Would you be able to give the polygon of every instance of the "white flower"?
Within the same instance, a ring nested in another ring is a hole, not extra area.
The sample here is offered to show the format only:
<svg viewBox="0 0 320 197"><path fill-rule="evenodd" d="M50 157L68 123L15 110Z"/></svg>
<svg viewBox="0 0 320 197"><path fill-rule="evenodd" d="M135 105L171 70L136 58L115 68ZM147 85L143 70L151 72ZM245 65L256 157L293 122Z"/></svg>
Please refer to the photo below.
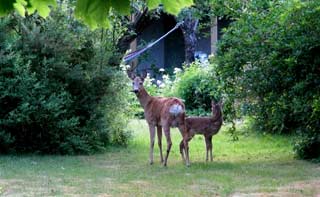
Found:
<svg viewBox="0 0 320 197"><path fill-rule="evenodd" d="M169 76L167 75L163 75L163 80L165 80L165 81L169 79Z"/></svg>
<svg viewBox="0 0 320 197"><path fill-rule="evenodd" d="M159 85L160 88L164 88L165 86L165 84L163 83Z"/></svg>
<svg viewBox="0 0 320 197"><path fill-rule="evenodd" d="M174 70L174 74L176 74L182 71L180 68L175 67Z"/></svg>
<svg viewBox="0 0 320 197"><path fill-rule="evenodd" d="M160 68L159 71L160 72L164 72L166 70L164 68Z"/></svg>
<svg viewBox="0 0 320 197"><path fill-rule="evenodd" d="M130 65L125 64L121 64L120 67L122 70L123 71L127 71L130 67Z"/></svg>

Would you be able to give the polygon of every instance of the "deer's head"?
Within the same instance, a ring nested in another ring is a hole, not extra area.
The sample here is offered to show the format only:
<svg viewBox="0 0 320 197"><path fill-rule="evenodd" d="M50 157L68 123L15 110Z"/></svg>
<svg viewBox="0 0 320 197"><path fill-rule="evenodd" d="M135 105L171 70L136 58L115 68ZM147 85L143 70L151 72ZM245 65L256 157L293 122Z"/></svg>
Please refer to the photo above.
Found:
<svg viewBox="0 0 320 197"><path fill-rule="evenodd" d="M143 88L143 83L146 76L146 74L142 76L137 76L136 74L132 73L133 74L128 74L132 81L132 89L133 87L132 92L135 92L133 93L138 94Z"/></svg>

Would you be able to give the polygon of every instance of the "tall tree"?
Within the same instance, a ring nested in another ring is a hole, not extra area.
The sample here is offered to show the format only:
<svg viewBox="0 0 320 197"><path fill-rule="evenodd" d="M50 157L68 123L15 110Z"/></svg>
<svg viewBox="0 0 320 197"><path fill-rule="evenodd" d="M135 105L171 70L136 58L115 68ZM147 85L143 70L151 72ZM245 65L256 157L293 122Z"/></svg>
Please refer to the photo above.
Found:
<svg viewBox="0 0 320 197"><path fill-rule="evenodd" d="M213 10L212 5L213 5L211 1L207 0L194 0L195 4L191 7L185 8L179 13L178 20L183 21L184 21L183 25L181 27L184 36L185 46L185 62L188 64L194 61L195 56L194 58L197 42L197 36L199 36L202 28L207 29L205 28L211 27L212 23L212 17L216 15Z"/></svg>
<svg viewBox="0 0 320 197"><path fill-rule="evenodd" d="M188 65L189 64L195 60L194 56L196 47L197 39L197 37L196 32L199 20L196 16L195 18L195 8L185 9L181 14L182 15L182 19L184 22L181 26L181 28L183 33L185 44L185 61Z"/></svg>

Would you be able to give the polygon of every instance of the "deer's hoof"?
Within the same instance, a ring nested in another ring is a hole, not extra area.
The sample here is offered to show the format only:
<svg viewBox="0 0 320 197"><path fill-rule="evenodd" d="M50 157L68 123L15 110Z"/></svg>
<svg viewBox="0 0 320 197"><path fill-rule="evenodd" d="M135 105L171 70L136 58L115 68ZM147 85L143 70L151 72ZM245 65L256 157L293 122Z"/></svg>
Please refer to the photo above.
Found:
<svg viewBox="0 0 320 197"><path fill-rule="evenodd" d="M153 165L153 161L150 161L149 164L152 165Z"/></svg>

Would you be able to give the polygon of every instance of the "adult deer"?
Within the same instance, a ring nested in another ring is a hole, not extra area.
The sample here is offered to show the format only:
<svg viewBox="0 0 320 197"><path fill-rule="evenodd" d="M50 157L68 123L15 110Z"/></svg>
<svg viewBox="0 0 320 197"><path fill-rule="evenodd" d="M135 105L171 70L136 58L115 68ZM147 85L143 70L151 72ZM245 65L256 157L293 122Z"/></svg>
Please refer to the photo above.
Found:
<svg viewBox="0 0 320 197"><path fill-rule="evenodd" d="M135 75L131 73L128 73L129 77L132 79L133 91L136 95L141 105L144 109L144 115L149 127L150 137L150 155L149 153L150 164L153 164L153 154L155 135L155 127L157 127L158 144L160 151L160 158L164 166L167 166L167 161L170 151L172 144L170 133L170 127L178 127L183 138L182 142L182 146L185 147L185 150L188 150L188 146L187 139L188 136L185 132L185 107L183 103L180 99L171 97L172 98L150 96L143 86L145 76L141 77ZM167 150L166 155L163 161L162 148L162 127L167 141ZM189 166L189 153L185 152L186 159L182 153L183 158L186 162L186 165Z"/></svg>
<svg viewBox="0 0 320 197"><path fill-rule="evenodd" d="M211 162L213 160L212 151L212 136L218 133L221 127L223 121L222 112L222 102L215 103L213 100L211 103L212 117L189 117L185 119L186 132L187 132L189 136L187 140L188 141L189 141L193 138L195 134L200 134L204 135L205 139L206 147L206 161L208 161L208 155L210 151L210 158ZM183 155L184 143L185 142L181 141L180 146L180 151L181 155Z"/></svg>

